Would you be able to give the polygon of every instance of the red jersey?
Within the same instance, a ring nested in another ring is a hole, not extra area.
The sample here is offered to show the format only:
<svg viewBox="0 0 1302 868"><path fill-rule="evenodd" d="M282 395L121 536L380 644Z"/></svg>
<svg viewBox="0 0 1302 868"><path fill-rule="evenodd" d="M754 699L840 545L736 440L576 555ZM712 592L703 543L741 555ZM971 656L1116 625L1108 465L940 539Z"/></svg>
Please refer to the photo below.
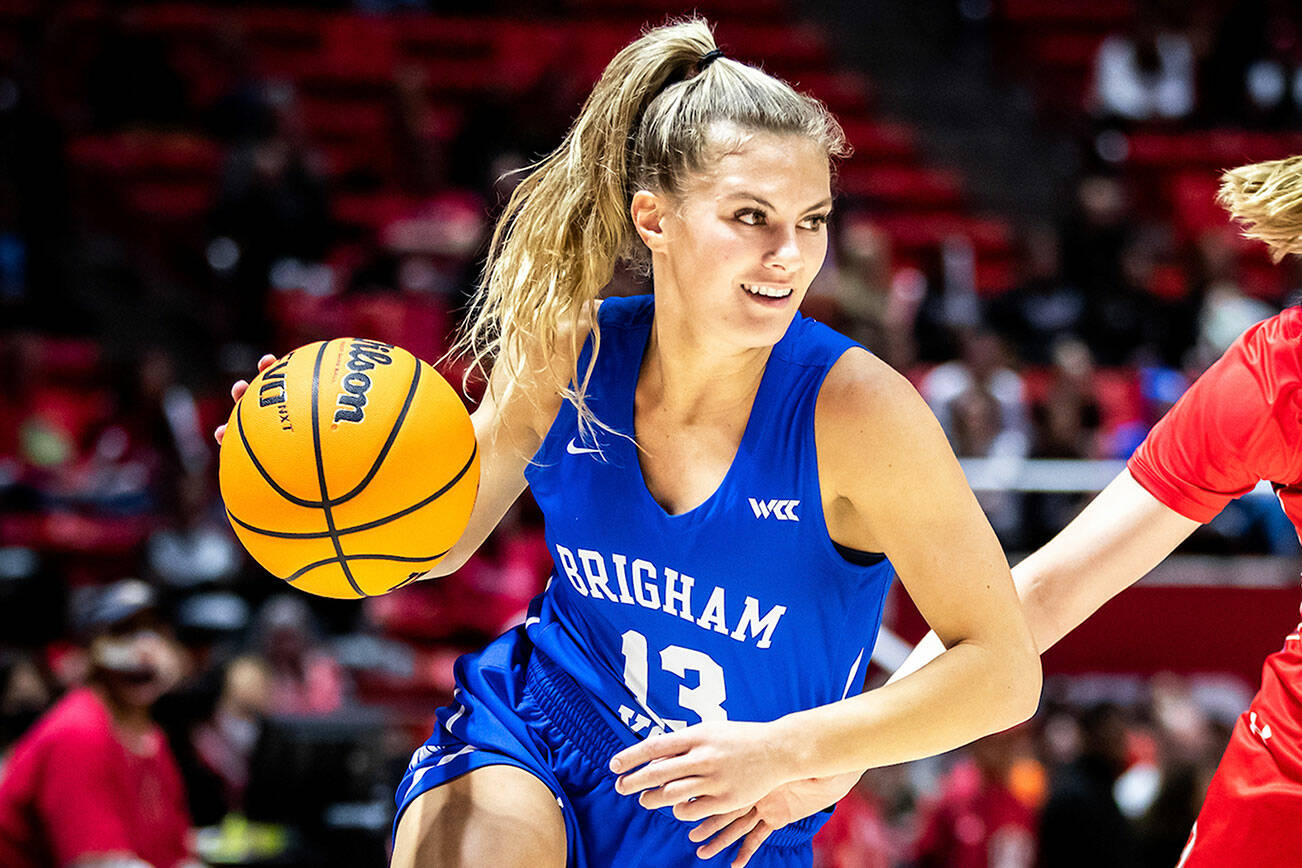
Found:
<svg viewBox="0 0 1302 868"><path fill-rule="evenodd" d="M1285 512L1302 534L1302 308L1293 307L1250 328L1191 387L1153 429L1127 464L1131 474L1148 492L1165 505L1200 524L1208 522L1230 501L1248 492L1262 479L1273 482Z"/></svg>
<svg viewBox="0 0 1302 868"><path fill-rule="evenodd" d="M181 776L163 734L155 727L149 736L150 749L145 756L129 750L117 737L109 711L92 690L85 688L72 691L51 708L15 746L0 778L0 864L9 868L43 868L68 865L79 859L99 854L132 855L158 868L171 868L189 859L186 841L190 825Z"/></svg>

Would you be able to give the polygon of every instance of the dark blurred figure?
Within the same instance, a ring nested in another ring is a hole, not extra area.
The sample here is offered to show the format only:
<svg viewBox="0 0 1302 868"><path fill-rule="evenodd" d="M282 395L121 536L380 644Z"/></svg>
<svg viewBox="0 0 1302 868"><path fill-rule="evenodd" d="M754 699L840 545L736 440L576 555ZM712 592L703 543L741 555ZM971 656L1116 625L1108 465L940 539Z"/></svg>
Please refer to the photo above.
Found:
<svg viewBox="0 0 1302 868"><path fill-rule="evenodd" d="M1040 845L1038 864L1044 868L1140 868L1138 841L1114 799L1113 786L1125 768L1126 730L1123 714L1118 707L1109 703L1102 703L1084 712L1080 719L1081 750L1076 760L1052 772L1049 796L1040 819L1039 835Z"/></svg>
<svg viewBox="0 0 1302 868"><path fill-rule="evenodd" d="M1025 732L1020 728L990 736L974 743L967 750L971 760L960 762L943 780L941 793L933 803L923 809L920 835L915 847L914 864L917 868L1030 868L1035 862L1035 817L1033 811L1010 788L1010 777L1015 763L1027 753Z"/></svg>
<svg viewBox="0 0 1302 868"><path fill-rule="evenodd" d="M223 336L266 347L270 340L267 300L270 287L299 288L295 283L304 266L321 262L335 237L326 184L318 155L307 146L293 89L284 84L272 90L267 101L275 117L270 134L237 145L230 151L222 174L216 203L210 216L208 258L218 277L228 317Z"/></svg>
<svg viewBox="0 0 1302 868"><path fill-rule="evenodd" d="M52 700L52 685L39 660L33 653L20 650L0 651L0 778L3 772L10 748L48 708Z"/></svg>
<svg viewBox="0 0 1302 868"><path fill-rule="evenodd" d="M137 9L129 2L109 4L109 14L104 24L99 52L88 65L85 75L84 93L91 112L92 124L97 131L114 131L130 127L169 127L187 121L188 109L184 82L168 57L166 44L141 26Z"/></svg>
<svg viewBox="0 0 1302 868"><path fill-rule="evenodd" d="M351 698L351 687L342 668L320 643L316 624L311 611L301 595L282 595L268 599L257 615L257 651L265 661L269 671L271 712L278 715L323 715L341 709Z"/></svg>
<svg viewBox="0 0 1302 868"><path fill-rule="evenodd" d="M1282 127L1298 121L1302 116L1302 13L1292 0L1241 0L1224 6L1220 20L1214 29L1212 45L1200 64L1199 87L1203 99L1206 119L1213 124Z"/></svg>
<svg viewBox="0 0 1302 868"><path fill-rule="evenodd" d="M72 690L42 717L16 745L0 783L0 863L9 868L99 864L108 860L142 860L155 868L194 865L186 844L190 825L181 778L166 739L151 715L152 706L179 678L179 660L158 617L155 594L148 584L130 579L92 590L77 609L75 620L88 656L89 676L86 686Z"/></svg>
<svg viewBox="0 0 1302 868"><path fill-rule="evenodd" d="M215 825L227 812L243 810L245 791L249 781L251 759L261 731L262 725L270 710L271 694L270 676L265 662L257 656L243 655L232 659L225 669L221 692L211 716L194 729L192 737L193 748L205 771L220 790L220 810L202 818L196 814L196 820L203 825Z"/></svg>
<svg viewBox="0 0 1302 868"><path fill-rule="evenodd" d="M1080 288L1091 299L1100 291L1111 291L1122 282L1121 258L1123 250L1135 231L1129 198L1121 181L1114 177L1098 174L1080 178L1072 210L1061 231L1063 277L1069 284Z"/></svg>
<svg viewBox="0 0 1302 868"><path fill-rule="evenodd" d="M86 328L85 320L69 302L67 267L70 228L68 175L64 133L43 98L49 71L39 52L47 48L45 35L36 23L21 34L23 48L11 63L0 59L0 325L35 327L62 333Z"/></svg>
<svg viewBox="0 0 1302 868"><path fill-rule="evenodd" d="M1080 337L1087 301L1084 292L1063 277L1061 245L1057 234L1050 226L1033 226L1023 237L1019 281L1013 290L991 298L986 311L986 322L1012 346L1016 358L1031 366L1049 364L1051 348L1060 340Z"/></svg>

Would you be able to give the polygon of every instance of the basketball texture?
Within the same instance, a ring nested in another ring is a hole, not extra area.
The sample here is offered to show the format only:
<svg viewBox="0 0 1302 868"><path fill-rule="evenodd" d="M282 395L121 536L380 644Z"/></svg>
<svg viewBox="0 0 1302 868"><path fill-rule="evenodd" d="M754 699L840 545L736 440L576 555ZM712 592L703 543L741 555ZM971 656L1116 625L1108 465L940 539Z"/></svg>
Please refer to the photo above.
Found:
<svg viewBox="0 0 1302 868"><path fill-rule="evenodd" d="M400 587L438 562L460 537L467 524L479 485L479 457L471 421L456 391L428 365L401 348L373 340L343 338L306 345L287 354L258 375L234 407L220 451L219 481L229 520L242 543L263 568L303 591L332 598L354 598L383 594Z"/></svg>

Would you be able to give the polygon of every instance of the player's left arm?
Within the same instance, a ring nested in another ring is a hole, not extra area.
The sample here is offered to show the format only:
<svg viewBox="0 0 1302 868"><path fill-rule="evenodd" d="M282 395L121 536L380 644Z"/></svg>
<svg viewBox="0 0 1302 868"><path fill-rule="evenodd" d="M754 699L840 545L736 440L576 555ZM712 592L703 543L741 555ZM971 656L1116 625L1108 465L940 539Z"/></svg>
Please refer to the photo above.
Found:
<svg viewBox="0 0 1302 868"><path fill-rule="evenodd" d="M1004 555L934 417L909 383L870 354L853 349L834 366L820 395L817 417L820 480L829 509L829 525L837 542L863 550L885 552L919 609L950 650L909 678L845 700L788 715L769 723L726 722L703 724L647 740L615 755L611 769L624 773L616 787L623 793L643 792L639 801L648 808L673 805L675 817L687 821L738 812L783 785L810 778L842 775L940 753L1027 719L1037 708L1040 686L1039 660L1020 609Z"/></svg>

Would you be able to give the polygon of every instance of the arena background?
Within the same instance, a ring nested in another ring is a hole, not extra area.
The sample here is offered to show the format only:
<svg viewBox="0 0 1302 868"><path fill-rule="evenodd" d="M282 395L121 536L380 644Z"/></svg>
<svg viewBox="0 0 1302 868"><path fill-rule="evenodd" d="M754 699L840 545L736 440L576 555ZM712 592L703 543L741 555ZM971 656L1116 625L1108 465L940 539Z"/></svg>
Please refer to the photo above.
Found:
<svg viewBox="0 0 1302 868"><path fill-rule="evenodd" d="M452 660L516 621L548 572L548 555L528 495L459 574L361 603L324 601L290 591L244 556L226 526L215 484L213 429L229 412L229 383L252 372L258 355L345 333L384 339L439 360L473 285L488 231L516 169L555 146L604 63L643 27L695 9L711 18L727 55L759 63L830 105L856 150L840 170L830 258L804 306L907 373L939 415L1013 561L1054 534L1118 469L1154 421L1244 327L1279 310L1302 285L1302 270L1240 240L1213 201L1219 169L1302 152L1302 12L1286 0L1181 3L1126 0L708 0L690 8L647 0L372 0L274 5L0 0L0 751L80 675L68 618L87 589L132 574L158 586L190 669L183 687L157 709L182 760L202 858L214 865L384 865L395 782L450 689ZM1126 769L1113 791L1121 825L1072 818L1073 834L1127 837L1144 865L1173 865L1232 723L1257 685L1261 661L1297 622L1299 541L1266 488L1233 504L1157 570L1049 652L1042 712L1018 730L937 760L869 772L818 841L819 866L1022 866L1067 831L1055 794L1091 757L1117 758ZM904 595L894 592L868 684L880 683L925 628ZM643 291L635 275L619 274L610 293ZM250 661L259 676L228 677L231 660Z"/></svg>

